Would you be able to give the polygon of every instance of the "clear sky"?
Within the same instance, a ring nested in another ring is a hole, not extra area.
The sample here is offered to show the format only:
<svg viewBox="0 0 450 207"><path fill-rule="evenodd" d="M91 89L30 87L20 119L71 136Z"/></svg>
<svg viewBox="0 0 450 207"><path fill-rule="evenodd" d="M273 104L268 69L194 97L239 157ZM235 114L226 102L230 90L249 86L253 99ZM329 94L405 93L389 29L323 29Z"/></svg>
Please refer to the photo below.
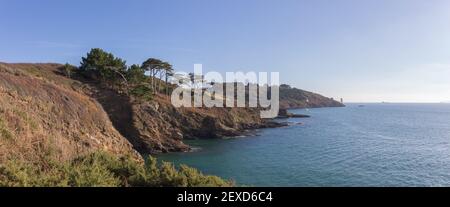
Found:
<svg viewBox="0 0 450 207"><path fill-rule="evenodd" d="M282 81L297 87L348 101L361 102L433 102L450 101L450 1L445 0L254 0L61 0L0 0L0 62L67 62L78 65L81 57L94 47L99 47L127 60L129 64L140 63L150 56L170 61L178 70L191 71L195 63L204 63L204 70L224 71L278 71Z"/></svg>

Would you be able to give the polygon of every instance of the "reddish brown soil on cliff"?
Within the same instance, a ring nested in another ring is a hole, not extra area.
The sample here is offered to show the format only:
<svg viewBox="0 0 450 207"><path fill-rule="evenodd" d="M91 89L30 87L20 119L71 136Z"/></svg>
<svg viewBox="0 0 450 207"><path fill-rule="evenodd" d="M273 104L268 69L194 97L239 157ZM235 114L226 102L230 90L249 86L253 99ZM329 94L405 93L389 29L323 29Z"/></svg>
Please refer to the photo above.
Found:
<svg viewBox="0 0 450 207"><path fill-rule="evenodd" d="M89 152L102 150L118 154L132 154L137 155L128 141L116 131L103 109L95 100L81 92L82 83L64 77L58 74L61 65L55 64L0 64L0 159L5 159L13 157L19 157L29 160L38 160L48 156L61 160L66 160Z"/></svg>

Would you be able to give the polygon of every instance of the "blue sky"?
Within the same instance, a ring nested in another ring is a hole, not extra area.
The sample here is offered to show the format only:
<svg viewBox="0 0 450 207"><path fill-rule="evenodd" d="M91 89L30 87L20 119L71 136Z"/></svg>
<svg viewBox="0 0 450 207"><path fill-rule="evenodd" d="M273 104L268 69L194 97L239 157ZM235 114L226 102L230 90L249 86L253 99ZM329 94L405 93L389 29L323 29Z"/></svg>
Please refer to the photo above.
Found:
<svg viewBox="0 0 450 207"><path fill-rule="evenodd" d="M329 96L355 102L433 102L450 101L450 1L446 0L214 0L90 0L42 0L38 1L22 0L0 0L0 62L53 62L78 64L81 57L94 47L100 47L126 59L129 64L140 63L150 56L170 61L178 70L191 71L194 63L202 63L206 71L279 71L282 82Z"/></svg>

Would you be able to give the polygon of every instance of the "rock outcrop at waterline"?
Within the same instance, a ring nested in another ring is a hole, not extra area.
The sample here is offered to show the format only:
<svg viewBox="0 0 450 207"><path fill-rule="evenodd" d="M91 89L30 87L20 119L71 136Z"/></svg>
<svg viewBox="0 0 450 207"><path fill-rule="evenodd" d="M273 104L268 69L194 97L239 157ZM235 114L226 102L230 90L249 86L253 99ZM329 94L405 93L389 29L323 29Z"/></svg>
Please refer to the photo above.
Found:
<svg viewBox="0 0 450 207"><path fill-rule="evenodd" d="M129 133L124 132L125 136L130 138L130 140L138 150L144 153L156 153L165 152L188 151L190 148L182 142L187 139L208 139L239 136L245 134L246 130L269 127L285 126L282 124L272 122L268 120L264 120L259 117L259 111L255 109L233 108L177 108L173 106L167 96L156 96L153 101L147 102L142 102L138 100L134 100L130 101L132 125L128 129Z"/></svg>
<svg viewBox="0 0 450 207"><path fill-rule="evenodd" d="M310 118L310 116L308 115L300 114L296 114L288 112L288 110L286 109L280 109L279 112L279 114L277 118L281 119L294 118Z"/></svg>

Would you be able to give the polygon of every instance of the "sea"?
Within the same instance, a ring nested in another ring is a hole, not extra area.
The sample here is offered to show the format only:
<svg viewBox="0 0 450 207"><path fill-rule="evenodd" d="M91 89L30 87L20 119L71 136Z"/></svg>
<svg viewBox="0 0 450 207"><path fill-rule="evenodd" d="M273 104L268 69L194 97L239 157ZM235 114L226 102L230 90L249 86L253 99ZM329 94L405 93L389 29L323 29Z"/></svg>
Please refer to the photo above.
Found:
<svg viewBox="0 0 450 207"><path fill-rule="evenodd" d="M197 168L206 174L210 174L234 180L237 185L274 187L281 186L315 187L326 186L450 186L450 104L416 104L374 103L372 104L349 104L345 107L335 108L324 108L291 110L292 113L310 115L310 118L302 118L280 119L276 121L289 123L289 127L258 130L254 136L224 139L195 140L186 142L195 148L192 152L163 154L157 157L162 160L191 166Z"/></svg>

